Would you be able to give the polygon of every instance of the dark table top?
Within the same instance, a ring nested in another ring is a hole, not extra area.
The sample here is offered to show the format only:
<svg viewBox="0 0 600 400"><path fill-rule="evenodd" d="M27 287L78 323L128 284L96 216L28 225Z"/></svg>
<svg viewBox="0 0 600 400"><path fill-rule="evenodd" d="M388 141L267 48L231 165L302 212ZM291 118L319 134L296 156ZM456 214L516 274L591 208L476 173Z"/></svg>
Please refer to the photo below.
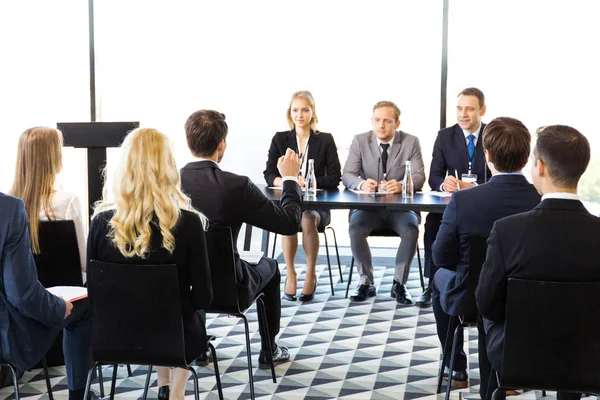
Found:
<svg viewBox="0 0 600 400"><path fill-rule="evenodd" d="M443 213L451 197L441 197L432 195L428 193L415 193L413 199L402 199L401 194L389 194L378 197L369 196L368 194L358 194L344 188L320 190L316 196L311 198L303 197L303 209L374 209L387 208L397 210L407 210L439 213ZM281 190L273 189L268 189L263 183L258 186L267 198L274 201L278 201L281 194Z"/></svg>

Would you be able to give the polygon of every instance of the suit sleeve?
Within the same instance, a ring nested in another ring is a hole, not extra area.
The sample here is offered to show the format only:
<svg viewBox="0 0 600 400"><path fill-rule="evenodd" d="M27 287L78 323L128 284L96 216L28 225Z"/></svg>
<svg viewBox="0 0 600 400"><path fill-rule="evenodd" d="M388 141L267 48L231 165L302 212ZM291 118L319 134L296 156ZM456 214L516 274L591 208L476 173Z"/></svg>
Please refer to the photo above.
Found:
<svg viewBox="0 0 600 400"><path fill-rule="evenodd" d="M25 316L34 319L49 327L56 327L61 324L64 318L66 306L65 301L48 292L37 279L36 265L31 252L27 218L22 200L17 200L11 214L5 245L3 261L2 276L6 296L9 302Z"/></svg>
<svg viewBox="0 0 600 400"><path fill-rule="evenodd" d="M190 280L192 287L192 299L195 306L199 309L205 309L209 307L211 303L213 295L212 290L210 268L208 257L208 252L206 242L205 232L199 217L192 215L190 219L191 223L189 231L190 238L194 238L188 244L187 265L190 276Z"/></svg>
<svg viewBox="0 0 600 400"><path fill-rule="evenodd" d="M326 176L317 177L317 188L335 188L338 186L341 179L341 166L335 142L332 136L328 135L329 140L325 149L325 158Z"/></svg>
<svg viewBox="0 0 600 400"><path fill-rule="evenodd" d="M300 187L295 181L285 181L283 184L282 193L279 204L278 202L268 200L256 186L248 178L243 201L239 203L244 207L243 221L249 224L263 229L272 232L284 235L290 235L297 234L299 229L302 215L301 202L301 192Z"/></svg>
<svg viewBox="0 0 600 400"><path fill-rule="evenodd" d="M507 274L503 254L499 225L496 221L487 242L487 248L486 259L483 265L478 285L476 289L476 299L479 311L483 317L489 320L500 322L504 321L505 315L507 284Z"/></svg>
<svg viewBox="0 0 600 400"><path fill-rule="evenodd" d="M411 163L411 175L413 179L414 191L418 191L421 190L425 182L425 175L424 164L420 144L418 138L415 138L415 143L411 153L410 159Z"/></svg>
<svg viewBox="0 0 600 400"><path fill-rule="evenodd" d="M446 174L447 166L444 154L442 147L441 140L439 133L438 134L434 144L432 159L429 174L429 184L432 190L439 191L440 187L444 181Z"/></svg>
<svg viewBox="0 0 600 400"><path fill-rule="evenodd" d="M272 140L268 153L268 160L267 158L266 168L263 173L266 182L268 186L273 186L275 178L280 177L279 170L278 172L277 164L279 157L283 155L279 149L277 143L277 135L275 135Z"/></svg>
<svg viewBox="0 0 600 400"><path fill-rule="evenodd" d="M357 189L358 184L363 181L360 176L362 169L362 159L359 147L359 140L357 135L353 140L349 150L349 154L347 159L343 170L342 181L345 187L349 189Z"/></svg>
<svg viewBox="0 0 600 400"><path fill-rule="evenodd" d="M454 195L444 212L441 225L434 242L432 246L432 255L435 265L443 269L455 270L460 258L460 241L457 224L457 208Z"/></svg>

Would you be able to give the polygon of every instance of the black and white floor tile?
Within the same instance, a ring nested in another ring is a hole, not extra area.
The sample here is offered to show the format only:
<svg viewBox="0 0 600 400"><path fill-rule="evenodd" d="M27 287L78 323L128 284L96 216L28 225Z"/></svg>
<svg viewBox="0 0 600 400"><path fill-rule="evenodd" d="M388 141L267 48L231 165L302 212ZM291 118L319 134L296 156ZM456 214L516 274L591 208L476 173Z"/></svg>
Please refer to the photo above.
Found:
<svg viewBox="0 0 600 400"><path fill-rule="evenodd" d="M271 382L270 371L258 370L257 362L260 345L255 308L248 312L250 324L256 395L257 399L293 400L298 399L433 399L442 397L435 394L440 355L440 350L432 310L400 305L390 296L396 248L373 248L374 270L378 292L377 296L363 303L354 303L344 298L351 256L349 247L340 247L343 276L343 284L340 279L335 252L331 252L335 295L331 295L324 247L320 252L317 269L319 279L315 300L307 303L282 301L281 333L277 343L290 347L292 362L276 366L277 383ZM243 323L240 319L208 315L207 332L215 337L219 365L226 399L250 399ZM126 367L119 367L116 393L118 398L134 399L141 398L147 367L132 366L133 376L128 378ZM21 381L21 396L33 399L48 399L42 370L33 370L25 374ZM478 398L477 339L476 330L468 335L471 385L467 398ZM218 399L212 364L207 367L197 367L202 399ZM51 374L54 398L58 400L66 400L68 395L63 367L52 367ZM414 298L421 293L418 267L415 259L407 287ZM299 248L296 267L299 274L298 290L301 290L304 279L304 254ZM112 367L106 367L103 372L105 395L109 393ZM0 389L0 399L14 399L12 387ZM148 398L156 398L156 382L154 373ZM187 399L193 399L193 382L189 380L186 392ZM518 397L531 399L541 396L540 392L528 392ZM279 255L280 266L285 269L284 260ZM460 397L457 390L452 393L453 399ZM92 388L99 393L97 382ZM356 269L353 282L357 280Z"/></svg>

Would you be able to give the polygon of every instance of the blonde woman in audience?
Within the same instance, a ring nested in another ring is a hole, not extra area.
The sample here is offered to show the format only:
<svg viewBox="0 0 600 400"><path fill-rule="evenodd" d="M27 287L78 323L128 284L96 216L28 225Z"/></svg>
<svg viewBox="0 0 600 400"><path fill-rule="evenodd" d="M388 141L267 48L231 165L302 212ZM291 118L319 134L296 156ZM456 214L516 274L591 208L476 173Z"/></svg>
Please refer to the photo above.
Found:
<svg viewBox="0 0 600 400"><path fill-rule="evenodd" d="M29 221L29 231L32 250L33 254L40 254L41 250L39 240L39 222L46 220L70 220L74 221L82 272L85 272L86 265L85 234L81 205L79 199L76 195L60 190L57 184L57 176L62 168L62 154L63 138L62 134L58 129L47 127L33 127L23 132L19 139L15 175L10 194L23 200Z"/></svg>
<svg viewBox="0 0 600 400"><path fill-rule="evenodd" d="M341 180L341 168L334 139L330 133L319 132L316 127L318 120L313 95L308 91L297 91L292 96L287 111L287 121L291 131L277 132L274 136L269 150L264 177L269 186L282 186L282 179L277 168L277 160L285 154L288 147L296 151L301 161L301 170L298 178L300 186L304 187L306 175L308 170L308 160L313 159L317 185L318 189L336 188ZM319 238L318 231L323 229L331 222L330 210L304 210L302 217L301 227L303 248L306 256L307 267L304 287L299 297L296 296L297 275L294 264L298 245L298 235L282 236L282 243L283 253L286 265L286 278L283 298L289 301L310 301L314 298L317 282L315 271L319 246Z"/></svg>
<svg viewBox="0 0 600 400"><path fill-rule="evenodd" d="M97 204L90 228L87 251L89 259L118 263L145 264L177 264L178 272L187 359L194 360L207 351L204 315L198 311L208 307L212 299L212 293L205 238L206 217L191 208L189 199L180 191L180 177L175 161L170 140L162 133L152 128L138 128L128 134L121 147L120 161L112 178L106 181L104 189L104 199ZM177 368L158 367L159 399L183 399L189 370Z"/></svg>

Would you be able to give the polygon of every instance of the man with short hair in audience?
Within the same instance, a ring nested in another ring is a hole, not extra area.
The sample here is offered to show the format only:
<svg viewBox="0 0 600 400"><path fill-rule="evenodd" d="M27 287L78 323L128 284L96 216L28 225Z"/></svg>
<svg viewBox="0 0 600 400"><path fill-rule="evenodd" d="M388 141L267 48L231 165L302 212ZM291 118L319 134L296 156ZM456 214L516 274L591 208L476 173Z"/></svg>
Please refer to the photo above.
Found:
<svg viewBox="0 0 600 400"><path fill-rule="evenodd" d="M344 167L342 180L345 187L352 190L361 190L365 192L374 192L381 190L387 193L402 193L402 182L405 175L405 161L411 161L411 174L415 191L420 190L425 180L424 166L419 141L417 137L398 130L400 123L400 109L391 101L380 101L373 106L372 130L355 136L350 147L349 155ZM381 208L376 210L350 210L349 223L349 231L352 253L356 261L360 279L357 289L351 297L352 301L363 301L376 295L373 272L372 258L367 238L376 229L388 229L397 233L401 238L395 261L395 270L391 292L391 296L395 298L398 304L407 305L412 304L412 298L406 287L411 263L415 255L419 230L420 216L413 211L394 210Z"/></svg>
<svg viewBox="0 0 600 400"><path fill-rule="evenodd" d="M223 158L227 145L228 126L222 113L211 110L201 110L191 114L185 124L185 129L188 146L196 160L183 167L181 171L182 190L191 197L192 206L202 212L213 225L231 227L235 247L241 226L245 223L273 232L285 235L297 234L301 219L301 191L297 179L300 164L297 154L290 149L278 161L277 166L283 181L280 203L269 201L248 177L221 170L218 164ZM269 368L266 350L270 339L273 352L273 362L277 364L289 361L289 350L284 346L278 346L274 340L280 329L281 305L280 274L276 260L263 257L257 265L251 265L240 258L236 246L235 258L238 281L238 294L242 308L247 308L260 293L264 293L266 317L270 338L261 337L261 352L259 358L259 368ZM212 297L218 301L220 294L215 292Z"/></svg>
<svg viewBox="0 0 600 400"><path fill-rule="evenodd" d="M93 364L91 349L91 326L90 309L87 298L73 303L49 293L37 279L37 270L31 250L27 217L23 200L0 193L0 321L1 331L0 340L1 358L6 362L12 363L21 371L29 370L42 358L52 345L60 330L64 328L63 350L64 349L69 400L82 400L88 373Z"/></svg>
<svg viewBox="0 0 600 400"><path fill-rule="evenodd" d="M600 236L600 219L587 211L577 195L577 185L590 160L590 146L588 140L577 130L569 126L555 125L538 129L538 137L532 154L531 171L533 183L542 197L541 203L531 211L499 220L494 225L489 238L486 258L476 292L477 305L484 322L489 360L496 371L501 371L504 342L505 313L508 279L515 278L563 282L585 282L600 281L600 269L597 264L600 259L600 248L597 241ZM485 382L489 380L492 384L486 393L489 399L497 385L495 377L490 380L489 371L486 376L482 370L481 381ZM581 394L558 392L558 400L579 399ZM562 294L557 292L557 302Z"/></svg>
<svg viewBox="0 0 600 400"><path fill-rule="evenodd" d="M482 135L483 149L487 163L493 175L486 184L455 192L444 213L441 225L432 249L434 262L440 268L434 276L432 300L438 336L443 347L446 341L452 339L446 337L451 316L463 315L475 319L477 315L474 293L468 287L470 270L469 266L470 240L476 237L488 237L495 221L504 217L533 209L540 202L540 196L522 173L530 154L531 135L525 126L518 120L506 117L493 119L485 128ZM460 330L458 341L459 347L456 355L452 381L455 387L467 387L468 381L466 356L463 350L463 336ZM488 365L487 361L483 350L480 354L480 365ZM480 338L484 336L482 326L479 326ZM451 327L453 333L457 324Z"/></svg>
<svg viewBox="0 0 600 400"><path fill-rule="evenodd" d="M485 126L480 118L486 114L485 95L479 88L470 87L463 90L458 94L456 108L457 124L440 130L435 141L430 169L428 182L433 191L453 192L485 183L492 176L484 157L481 136ZM425 263L424 274L428 278L428 284L423 294L416 299L415 304L419 307L431 307L432 283L437 268L432 261L432 246L440 227L443 215L439 213L428 213L424 225L424 259ZM474 182L463 181L463 174L471 175Z"/></svg>

